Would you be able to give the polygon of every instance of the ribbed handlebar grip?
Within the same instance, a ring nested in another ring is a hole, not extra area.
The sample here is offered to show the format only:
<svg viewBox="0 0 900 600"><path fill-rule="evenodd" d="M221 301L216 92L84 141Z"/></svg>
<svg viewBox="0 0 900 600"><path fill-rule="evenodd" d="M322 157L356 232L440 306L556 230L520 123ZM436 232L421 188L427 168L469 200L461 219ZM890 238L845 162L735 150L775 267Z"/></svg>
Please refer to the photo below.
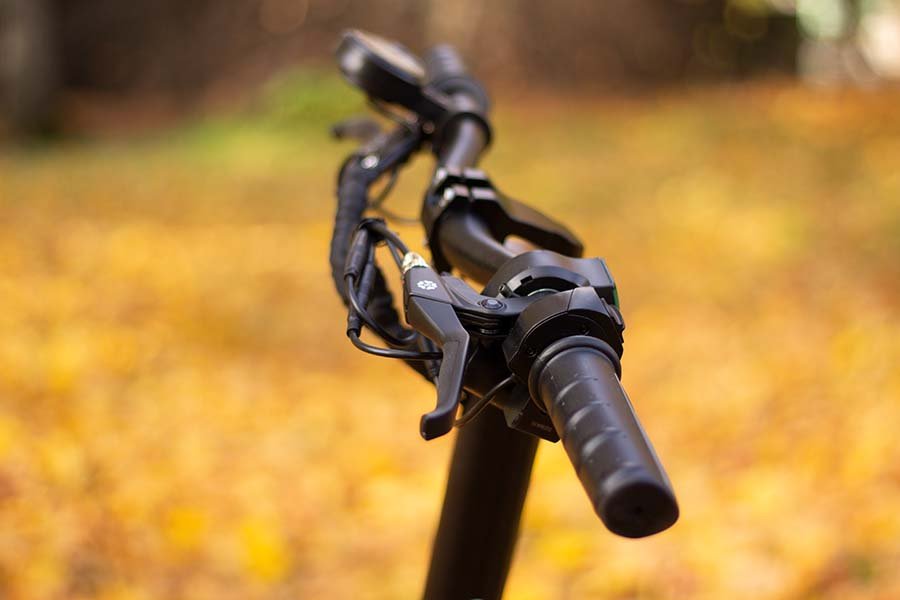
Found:
<svg viewBox="0 0 900 600"><path fill-rule="evenodd" d="M428 84L451 96L462 94L471 100L480 112L487 112L489 105L489 100L485 89L475 78L470 75L460 54L451 45L441 44L430 49L425 56L425 67Z"/></svg>
<svg viewBox="0 0 900 600"><path fill-rule="evenodd" d="M451 46L447 44L441 44L431 48L427 53L425 57L425 65L426 73L429 83L433 83L449 77L458 77L467 75L468 73L462 58L456 50Z"/></svg>
<svg viewBox="0 0 900 600"><path fill-rule="evenodd" d="M580 336L576 338L566 338L548 347L535 362L531 374L531 384L545 406L596 512L610 531L631 538L644 537L666 529L677 520L679 512L673 491L617 377L612 349L605 351L602 341Z"/></svg>

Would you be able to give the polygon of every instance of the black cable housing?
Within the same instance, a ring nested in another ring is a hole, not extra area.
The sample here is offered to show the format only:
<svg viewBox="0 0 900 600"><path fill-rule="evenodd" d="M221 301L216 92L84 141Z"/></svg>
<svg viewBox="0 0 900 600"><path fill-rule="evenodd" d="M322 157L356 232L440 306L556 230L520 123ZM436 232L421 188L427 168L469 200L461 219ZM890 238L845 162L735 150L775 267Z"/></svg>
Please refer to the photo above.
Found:
<svg viewBox="0 0 900 600"><path fill-rule="evenodd" d="M462 416L455 421L454 425L457 427L462 427L469 423L483 411L491 402L495 396L503 390L515 383L515 375L510 375L498 383L489 390L471 406L467 406Z"/></svg>
<svg viewBox="0 0 900 600"><path fill-rule="evenodd" d="M427 361L440 359L443 355L439 352L422 352L409 350L388 348L382 348L365 343L360 339L358 331L348 331L347 335L355 347L367 353L382 357L388 358L401 359L409 361Z"/></svg>

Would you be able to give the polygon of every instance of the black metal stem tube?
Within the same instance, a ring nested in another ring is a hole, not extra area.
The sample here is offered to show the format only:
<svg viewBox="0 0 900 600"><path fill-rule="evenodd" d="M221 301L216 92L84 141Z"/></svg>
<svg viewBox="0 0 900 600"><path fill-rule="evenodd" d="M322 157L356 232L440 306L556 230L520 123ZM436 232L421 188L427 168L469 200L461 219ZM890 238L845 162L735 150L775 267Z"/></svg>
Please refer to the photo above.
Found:
<svg viewBox="0 0 900 600"><path fill-rule="evenodd" d="M508 428L501 412L490 405L474 420L459 430L450 470L444 503L432 555L424 596L425 600L458 600L463 599L498 600L502 595L517 538L520 518L527 492L538 439Z"/></svg>

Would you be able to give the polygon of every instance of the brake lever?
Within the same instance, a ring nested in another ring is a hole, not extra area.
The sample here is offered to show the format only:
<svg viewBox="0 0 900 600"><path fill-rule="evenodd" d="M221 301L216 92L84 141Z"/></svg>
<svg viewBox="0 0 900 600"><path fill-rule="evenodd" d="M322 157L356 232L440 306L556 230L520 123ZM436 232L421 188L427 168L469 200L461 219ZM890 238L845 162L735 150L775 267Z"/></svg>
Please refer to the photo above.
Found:
<svg viewBox="0 0 900 600"><path fill-rule="evenodd" d="M441 348L443 354L437 380L437 400L435 409L423 415L420 422L420 433L424 439L428 440L447 434L453 427L460 399L468 354L470 336L461 323L453 307L453 301L439 274L431 268L423 258L417 254L410 252L403 259L404 309L407 322L414 328Z"/></svg>

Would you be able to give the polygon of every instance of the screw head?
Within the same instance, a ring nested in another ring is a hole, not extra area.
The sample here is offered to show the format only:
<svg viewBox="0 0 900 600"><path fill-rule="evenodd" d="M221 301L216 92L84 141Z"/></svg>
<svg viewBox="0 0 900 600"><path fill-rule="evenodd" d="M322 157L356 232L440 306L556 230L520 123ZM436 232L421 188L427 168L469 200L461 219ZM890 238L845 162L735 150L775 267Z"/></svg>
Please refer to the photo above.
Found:
<svg viewBox="0 0 900 600"><path fill-rule="evenodd" d="M487 298L480 301L480 305L490 310L499 310L503 309L505 305L500 301L496 299L492 298Z"/></svg>

